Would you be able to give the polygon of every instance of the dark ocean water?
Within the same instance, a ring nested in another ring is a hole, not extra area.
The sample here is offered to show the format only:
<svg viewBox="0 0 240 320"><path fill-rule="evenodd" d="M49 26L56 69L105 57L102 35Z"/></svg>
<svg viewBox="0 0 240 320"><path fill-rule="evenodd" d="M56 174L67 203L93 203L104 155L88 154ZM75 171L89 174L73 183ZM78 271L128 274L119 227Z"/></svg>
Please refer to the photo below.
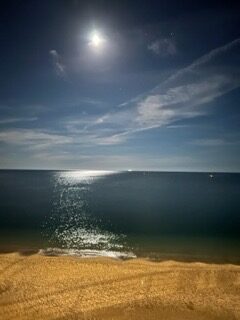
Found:
<svg viewBox="0 0 240 320"><path fill-rule="evenodd" d="M123 254L149 257L155 259L168 259L210 261L221 262L240 262L240 174L228 173L214 173L212 177L207 173L132 172L53 171L15 171L1 170L0 175L0 248L1 252L31 249L44 249L46 254L113 255Z"/></svg>

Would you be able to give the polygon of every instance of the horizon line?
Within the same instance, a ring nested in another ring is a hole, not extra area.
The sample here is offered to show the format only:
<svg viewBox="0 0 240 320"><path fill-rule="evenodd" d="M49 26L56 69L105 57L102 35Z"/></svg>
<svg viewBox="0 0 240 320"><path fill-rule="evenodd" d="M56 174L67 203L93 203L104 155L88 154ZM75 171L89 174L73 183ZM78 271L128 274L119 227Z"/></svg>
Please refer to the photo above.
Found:
<svg viewBox="0 0 240 320"><path fill-rule="evenodd" d="M141 172L170 173L204 173L208 174L211 173L216 174L227 173L240 174L240 171L222 171L208 170L210 171L202 170L204 171L199 170L193 171L195 170L188 170L190 171L182 170L163 170L139 169L133 170L135 169L122 169L114 170L94 169L60 169L62 168L55 169L51 169L41 168L43 169L37 168L0 168L0 171L77 171L102 172L115 172L113 173L122 172L127 172L132 173Z"/></svg>

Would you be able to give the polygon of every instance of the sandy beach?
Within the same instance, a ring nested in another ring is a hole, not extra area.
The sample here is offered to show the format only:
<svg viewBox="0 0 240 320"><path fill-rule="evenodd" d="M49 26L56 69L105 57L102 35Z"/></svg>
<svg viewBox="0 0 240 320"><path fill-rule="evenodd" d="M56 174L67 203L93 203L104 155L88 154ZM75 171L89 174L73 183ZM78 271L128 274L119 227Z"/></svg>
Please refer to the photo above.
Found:
<svg viewBox="0 0 240 320"><path fill-rule="evenodd" d="M163 262L155 262L139 259L124 261L105 258L48 257L37 254L27 255L16 253L0 254L0 319L128 319L236 319L240 319L240 266L196 263L189 263L169 261Z"/></svg>

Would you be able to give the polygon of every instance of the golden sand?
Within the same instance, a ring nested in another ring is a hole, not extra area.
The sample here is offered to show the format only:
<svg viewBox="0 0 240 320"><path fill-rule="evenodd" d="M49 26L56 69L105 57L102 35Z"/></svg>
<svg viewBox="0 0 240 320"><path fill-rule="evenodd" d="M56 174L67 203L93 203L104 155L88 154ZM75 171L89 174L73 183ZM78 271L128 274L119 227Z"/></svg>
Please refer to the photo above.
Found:
<svg viewBox="0 0 240 320"><path fill-rule="evenodd" d="M0 319L29 319L33 320L42 319L167 319L171 320L176 319L180 320L197 319L240 319L240 266L175 262L171 261L165 262L154 262L138 259L123 261L101 258L48 257L37 255L24 256L17 253L0 255Z"/></svg>

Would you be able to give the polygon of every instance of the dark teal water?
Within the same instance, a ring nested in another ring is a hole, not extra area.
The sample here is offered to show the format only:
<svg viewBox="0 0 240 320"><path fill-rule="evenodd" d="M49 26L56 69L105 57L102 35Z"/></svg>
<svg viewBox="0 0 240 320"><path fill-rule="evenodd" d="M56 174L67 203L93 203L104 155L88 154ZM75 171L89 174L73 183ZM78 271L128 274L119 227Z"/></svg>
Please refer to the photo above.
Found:
<svg viewBox="0 0 240 320"><path fill-rule="evenodd" d="M223 262L240 262L240 174L216 173L212 176L207 173L132 172L51 171L12 171L2 170L0 174L0 251L10 251L30 249L44 249L46 254L94 254L116 255L122 253L159 259L193 260Z"/></svg>

